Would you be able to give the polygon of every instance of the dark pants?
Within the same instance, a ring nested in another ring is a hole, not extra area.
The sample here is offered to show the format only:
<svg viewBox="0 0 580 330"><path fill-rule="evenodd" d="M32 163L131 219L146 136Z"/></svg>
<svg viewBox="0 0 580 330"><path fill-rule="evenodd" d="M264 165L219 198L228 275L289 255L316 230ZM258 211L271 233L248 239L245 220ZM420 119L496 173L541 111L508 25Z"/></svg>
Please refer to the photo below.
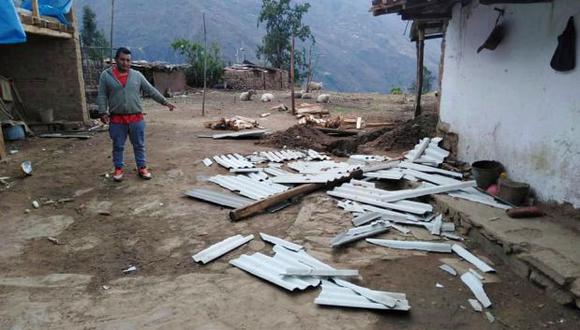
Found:
<svg viewBox="0 0 580 330"><path fill-rule="evenodd" d="M145 121L143 120L138 122L129 124L118 124L110 123L109 127L109 131L113 144L113 163L116 168L124 168L124 147L128 135L133 147L135 159L138 168L145 167L146 165L145 142L145 137L144 133L145 129Z"/></svg>

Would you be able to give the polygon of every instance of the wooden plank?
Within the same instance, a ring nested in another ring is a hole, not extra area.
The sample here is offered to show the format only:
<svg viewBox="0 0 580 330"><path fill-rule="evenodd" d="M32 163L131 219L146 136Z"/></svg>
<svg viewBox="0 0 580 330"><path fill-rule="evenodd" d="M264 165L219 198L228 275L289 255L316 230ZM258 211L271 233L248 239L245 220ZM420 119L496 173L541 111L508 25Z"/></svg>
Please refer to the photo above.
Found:
<svg viewBox="0 0 580 330"><path fill-rule="evenodd" d="M36 26L35 25L23 24L24 30L26 33L30 34L41 35L56 38L66 39L70 39L74 37L73 36L72 33L68 32L60 31L56 31L49 28Z"/></svg>
<svg viewBox="0 0 580 330"><path fill-rule="evenodd" d="M39 9L38 0L32 0L32 13L33 17L37 18L41 18L40 17Z"/></svg>
<svg viewBox="0 0 580 330"><path fill-rule="evenodd" d="M303 194L307 194L325 188L330 188L336 185L349 181L354 178L362 178L362 170L358 170L351 173L350 175L325 184L319 183L309 184L305 184L274 195L262 200L260 200L244 207L236 209L230 212L229 216L232 221L238 221L262 212L271 207Z"/></svg>

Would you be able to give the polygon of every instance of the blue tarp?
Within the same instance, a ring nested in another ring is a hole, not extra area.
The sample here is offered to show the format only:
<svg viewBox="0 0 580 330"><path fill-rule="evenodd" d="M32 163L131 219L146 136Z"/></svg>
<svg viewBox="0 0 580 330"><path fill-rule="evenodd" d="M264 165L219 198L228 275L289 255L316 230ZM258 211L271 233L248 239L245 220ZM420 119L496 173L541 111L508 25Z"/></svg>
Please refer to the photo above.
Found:
<svg viewBox="0 0 580 330"><path fill-rule="evenodd" d="M38 0L39 8L40 15L54 17L64 24L71 25L66 18L65 15L69 13L73 4L73 0ZM22 3L22 8L29 10L32 10L32 0L27 0Z"/></svg>
<svg viewBox="0 0 580 330"><path fill-rule="evenodd" d="M16 9L12 0L0 0L0 44L8 44L21 43L26 41L26 35L23 28L18 15Z"/></svg>

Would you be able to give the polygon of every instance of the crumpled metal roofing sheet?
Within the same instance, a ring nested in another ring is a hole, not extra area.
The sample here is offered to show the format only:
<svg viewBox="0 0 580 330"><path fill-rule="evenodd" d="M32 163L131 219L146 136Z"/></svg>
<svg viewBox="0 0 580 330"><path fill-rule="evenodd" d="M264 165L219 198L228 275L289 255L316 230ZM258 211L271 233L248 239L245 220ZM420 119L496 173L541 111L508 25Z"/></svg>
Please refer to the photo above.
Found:
<svg viewBox="0 0 580 330"><path fill-rule="evenodd" d="M442 138L433 138L428 145L424 152L417 159L416 154L420 151L422 142L426 140L421 140L421 142L415 146L416 147L405 155L405 158L410 160L415 158L415 163L423 163L434 164L438 165L442 163L445 158L449 156L449 151L442 149L438 145L442 140ZM428 137L424 139L429 139Z"/></svg>
<svg viewBox="0 0 580 330"><path fill-rule="evenodd" d="M361 167L360 165L352 165L344 162L324 161L297 161L288 163L288 167L300 173L305 174L312 174L335 173L343 173L350 172L357 169Z"/></svg>
<svg viewBox="0 0 580 330"><path fill-rule="evenodd" d="M255 165L242 156L238 154L229 154L225 155L217 155L213 157L216 162L222 166L228 169L232 169L249 168L255 167Z"/></svg>
<svg viewBox="0 0 580 330"><path fill-rule="evenodd" d="M225 188L238 193L244 196L257 200L288 190L288 187L270 182L270 180L262 181L255 181L246 176L241 175L233 176L217 175L209 179L209 181L213 182Z"/></svg>
<svg viewBox="0 0 580 330"><path fill-rule="evenodd" d="M314 303L321 305L337 306L342 307L365 308L369 309L396 310L407 311L410 309L407 300L402 300L392 308L380 303L375 302L356 292L349 288L339 286L329 281L322 281L322 290L319 296L315 299Z"/></svg>
<svg viewBox="0 0 580 330"><path fill-rule="evenodd" d="M463 174L461 173L454 172L441 169L435 167L418 164L407 162L402 162L398 165L402 168L403 168L429 173L436 173L454 177L461 179L463 178Z"/></svg>
<svg viewBox="0 0 580 330"><path fill-rule="evenodd" d="M224 206L232 208L240 208L250 204L253 200L228 193L219 192L207 189L201 188L194 188L184 193L187 195L187 196Z"/></svg>
<svg viewBox="0 0 580 330"><path fill-rule="evenodd" d="M332 159L328 156L317 152L314 150L310 149L308 150L307 151L307 156L312 160L327 160Z"/></svg>
<svg viewBox="0 0 580 330"><path fill-rule="evenodd" d="M455 243L452 247L453 252L454 252L459 256L473 265L483 272L495 272L495 270L490 266L477 257L460 245L456 244Z"/></svg>
<svg viewBox="0 0 580 330"><path fill-rule="evenodd" d="M336 187L335 189L327 192L328 195L335 197L342 198L376 206L383 208L389 209L421 215L431 211L432 209L425 207L413 204L407 204L411 201L404 201L400 200L395 203L385 202L375 196L371 196L363 194L361 192L348 189L340 187ZM406 203L399 203L401 202L408 202Z"/></svg>
<svg viewBox="0 0 580 330"><path fill-rule="evenodd" d="M377 212L365 212L360 215L352 219L352 222L354 226L360 226L368 223L378 219L382 217L382 214Z"/></svg>
<svg viewBox="0 0 580 330"><path fill-rule="evenodd" d="M269 168L264 168L264 172L265 172L270 175L275 176L281 176L290 175L294 174L294 173L279 169L280 168L267 167Z"/></svg>
<svg viewBox="0 0 580 330"><path fill-rule="evenodd" d="M196 262L201 262L205 264L225 254L246 243L253 239L254 237L253 235L249 235L245 237L241 235L235 235L213 245L199 252L191 258Z"/></svg>
<svg viewBox="0 0 580 330"><path fill-rule="evenodd" d="M290 174L292 175L276 176L271 179L272 182L283 184L292 184L315 183L326 183L342 177L345 175L339 174L322 174L312 175L294 174Z"/></svg>

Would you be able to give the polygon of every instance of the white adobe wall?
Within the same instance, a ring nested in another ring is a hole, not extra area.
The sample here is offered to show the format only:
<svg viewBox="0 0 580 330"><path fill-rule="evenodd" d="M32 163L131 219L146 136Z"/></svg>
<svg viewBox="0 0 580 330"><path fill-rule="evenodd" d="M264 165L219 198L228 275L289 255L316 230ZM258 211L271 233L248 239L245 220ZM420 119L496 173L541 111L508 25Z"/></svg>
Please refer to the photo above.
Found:
<svg viewBox="0 0 580 330"><path fill-rule="evenodd" d="M494 159L504 164L512 178L530 183L541 199L568 203L580 208L580 40L577 40L577 69L564 73L554 71L549 64L557 45L557 37L562 33L570 16L575 14L576 34L580 38L580 0L557 0L553 3L500 5L506 9L505 21L508 26L508 35L495 51L483 50L479 55L475 52L492 30L497 15L492 6L481 5L477 3L464 7L456 5L447 32L441 97L440 120L450 125L450 131L459 134L459 157L468 162L484 159Z"/></svg>

